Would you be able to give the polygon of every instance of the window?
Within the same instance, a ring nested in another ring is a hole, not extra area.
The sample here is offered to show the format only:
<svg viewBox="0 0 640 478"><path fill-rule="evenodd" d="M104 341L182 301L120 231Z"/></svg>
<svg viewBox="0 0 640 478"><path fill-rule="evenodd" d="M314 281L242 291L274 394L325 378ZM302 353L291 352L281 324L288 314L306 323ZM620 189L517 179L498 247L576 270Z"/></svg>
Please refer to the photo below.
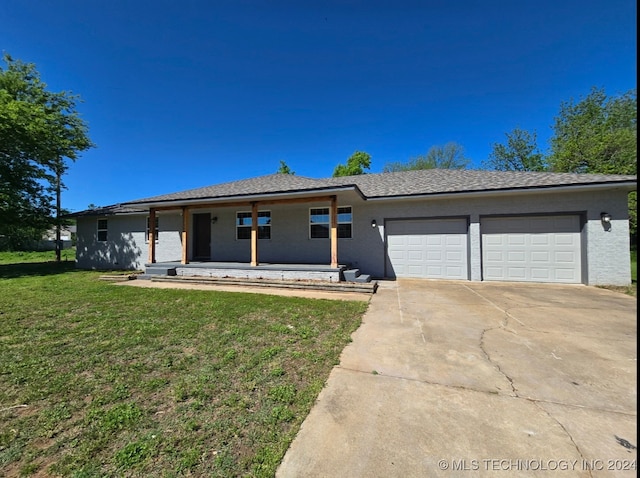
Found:
<svg viewBox="0 0 640 478"><path fill-rule="evenodd" d="M155 218L154 239L156 243L159 241L159 218L157 215ZM146 225L145 242L147 242L148 244L149 239L150 221L150 217L146 217Z"/></svg>
<svg viewBox="0 0 640 478"><path fill-rule="evenodd" d="M330 208L310 208L310 238L328 238L330 229ZM337 216L338 238L352 238L352 208L348 206L337 208Z"/></svg>
<svg viewBox="0 0 640 478"><path fill-rule="evenodd" d="M345 207L337 207L338 221L338 238L352 238L352 210L350 206Z"/></svg>
<svg viewBox="0 0 640 478"><path fill-rule="evenodd" d="M97 224L97 237L98 241L102 242L106 242L107 241L108 233L108 220L106 219L98 219Z"/></svg>
<svg viewBox="0 0 640 478"><path fill-rule="evenodd" d="M237 212L236 227L236 235L237 239L250 239L251 237L252 216L251 212ZM271 239L271 211L258 211L258 239Z"/></svg>

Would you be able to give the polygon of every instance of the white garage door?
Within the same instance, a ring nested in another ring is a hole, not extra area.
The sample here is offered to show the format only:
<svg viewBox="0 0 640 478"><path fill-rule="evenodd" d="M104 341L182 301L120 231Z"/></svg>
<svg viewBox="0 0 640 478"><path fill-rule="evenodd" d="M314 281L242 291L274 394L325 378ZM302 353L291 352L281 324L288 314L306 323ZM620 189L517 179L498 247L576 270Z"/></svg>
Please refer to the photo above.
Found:
<svg viewBox="0 0 640 478"><path fill-rule="evenodd" d="M467 219L435 219L433 220L407 220L389 221L386 225L387 257L387 275L393 277L445 279L468 279L467 228Z"/></svg>
<svg viewBox="0 0 640 478"><path fill-rule="evenodd" d="M580 222L579 216L542 216L487 218L481 219L483 275L483 279L489 281L517 281L567 283L581 283L581 255Z"/></svg>

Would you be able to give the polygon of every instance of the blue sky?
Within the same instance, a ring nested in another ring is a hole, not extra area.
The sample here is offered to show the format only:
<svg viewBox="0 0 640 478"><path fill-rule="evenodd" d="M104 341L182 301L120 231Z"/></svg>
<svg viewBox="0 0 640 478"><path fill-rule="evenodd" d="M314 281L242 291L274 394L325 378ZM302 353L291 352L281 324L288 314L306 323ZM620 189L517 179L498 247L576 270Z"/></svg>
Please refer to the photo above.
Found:
<svg viewBox="0 0 640 478"><path fill-rule="evenodd" d="M300 176L327 177L357 149L372 155L371 172L380 172L387 162L404 161L451 141L461 144L476 168L488 157L494 143L505 141L505 134L517 127L538 133L539 147L545 152L561 102L586 96L594 85L613 97L636 87L636 0L334 1L271 1L1 0L0 5L0 49L18 59L34 63L51 91L70 91L83 97L78 108L97 147L84 153L67 172L63 206L72 211L84 210L89 204L104 205L276 172L282 159Z"/></svg>

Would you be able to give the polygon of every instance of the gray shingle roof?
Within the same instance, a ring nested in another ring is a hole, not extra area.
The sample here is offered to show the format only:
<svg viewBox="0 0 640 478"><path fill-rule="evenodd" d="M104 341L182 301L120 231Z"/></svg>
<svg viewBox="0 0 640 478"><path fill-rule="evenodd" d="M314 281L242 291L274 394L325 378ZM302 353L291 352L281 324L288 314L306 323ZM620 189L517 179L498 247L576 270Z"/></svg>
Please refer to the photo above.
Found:
<svg viewBox="0 0 640 478"><path fill-rule="evenodd" d="M367 199L473 192L503 191L595 185L624 185L630 189L637 180L636 176L624 175L584 174L564 173L433 169L390 173L368 174L334 178L316 179L293 175L281 174L274 174L218 184L205 187L140 199L99 209L79 212L69 216L115 214L139 212L150 203L165 203L212 199L233 199L234 197L265 196L276 194L311 193L331 189L356 189Z"/></svg>
<svg viewBox="0 0 640 478"><path fill-rule="evenodd" d="M133 201L126 203L131 204L140 203L212 198L224 198L238 196L265 194L272 194L319 189L330 187L325 184L324 180L320 180L287 174L274 174L229 182L168 194L161 195Z"/></svg>
<svg viewBox="0 0 640 478"><path fill-rule="evenodd" d="M536 172L432 169L401 172L364 175L347 177L331 178L325 181L334 185L355 183L366 198L374 198L468 192L475 191L492 191L557 187L626 182L636 182L636 176L616 175Z"/></svg>
<svg viewBox="0 0 640 478"><path fill-rule="evenodd" d="M83 216L106 216L120 214L130 214L146 212L147 208L129 206L120 204L94 208L68 214L64 215L63 218L71 218Z"/></svg>
<svg viewBox="0 0 640 478"><path fill-rule="evenodd" d="M375 198L464 192L556 187L627 182L635 182L637 176L535 172L431 169L391 173L369 174L334 178L316 179L284 174L275 174L219 184L190 190L132 201L125 204L161 202L184 200L231 198L239 196L264 195L281 193L310 192L324 189L357 187L366 198Z"/></svg>

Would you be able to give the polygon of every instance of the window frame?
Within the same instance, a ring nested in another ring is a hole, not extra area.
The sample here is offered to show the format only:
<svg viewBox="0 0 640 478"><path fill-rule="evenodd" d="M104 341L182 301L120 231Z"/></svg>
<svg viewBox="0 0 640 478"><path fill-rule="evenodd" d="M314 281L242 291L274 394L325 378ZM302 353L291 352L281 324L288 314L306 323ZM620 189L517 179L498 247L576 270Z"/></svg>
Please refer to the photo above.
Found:
<svg viewBox="0 0 640 478"><path fill-rule="evenodd" d="M159 218L157 214L155 217L155 223L156 221L154 232L154 242L157 243L159 242ZM147 216L146 219L145 241L145 243L149 243L150 220L150 216Z"/></svg>
<svg viewBox="0 0 640 478"><path fill-rule="evenodd" d="M97 241L100 242L107 242L108 240L108 219L106 218L99 218L98 217L96 227L97 225ZM102 224L105 227L101 227ZM101 239L102 234L103 238Z"/></svg>
<svg viewBox="0 0 640 478"><path fill-rule="evenodd" d="M251 211L236 211L236 240L244 240L251 239L252 215ZM271 210L258 210L258 240L271 240L272 221ZM242 213L243 217L249 219L249 225L239 224L239 220ZM238 235L240 230L247 230L249 231L245 238ZM267 224L260 224L262 218L268 218Z"/></svg>
<svg viewBox="0 0 640 478"><path fill-rule="evenodd" d="M330 207L313 207L309 209L309 239L326 239L330 237L330 225L331 221L330 214ZM353 210L352 206L348 205L346 206L341 206L337 207L337 219L338 239L353 239ZM313 226L326 225L326 236L322 235L323 236L314 235ZM312 222L313 215L313 211L327 211L327 214L316 213L315 216L327 216L327 221L320 221ZM347 209L350 216L350 221L340 221L340 214L347 214ZM341 233L340 225L349 225L348 231L350 231L348 235Z"/></svg>

